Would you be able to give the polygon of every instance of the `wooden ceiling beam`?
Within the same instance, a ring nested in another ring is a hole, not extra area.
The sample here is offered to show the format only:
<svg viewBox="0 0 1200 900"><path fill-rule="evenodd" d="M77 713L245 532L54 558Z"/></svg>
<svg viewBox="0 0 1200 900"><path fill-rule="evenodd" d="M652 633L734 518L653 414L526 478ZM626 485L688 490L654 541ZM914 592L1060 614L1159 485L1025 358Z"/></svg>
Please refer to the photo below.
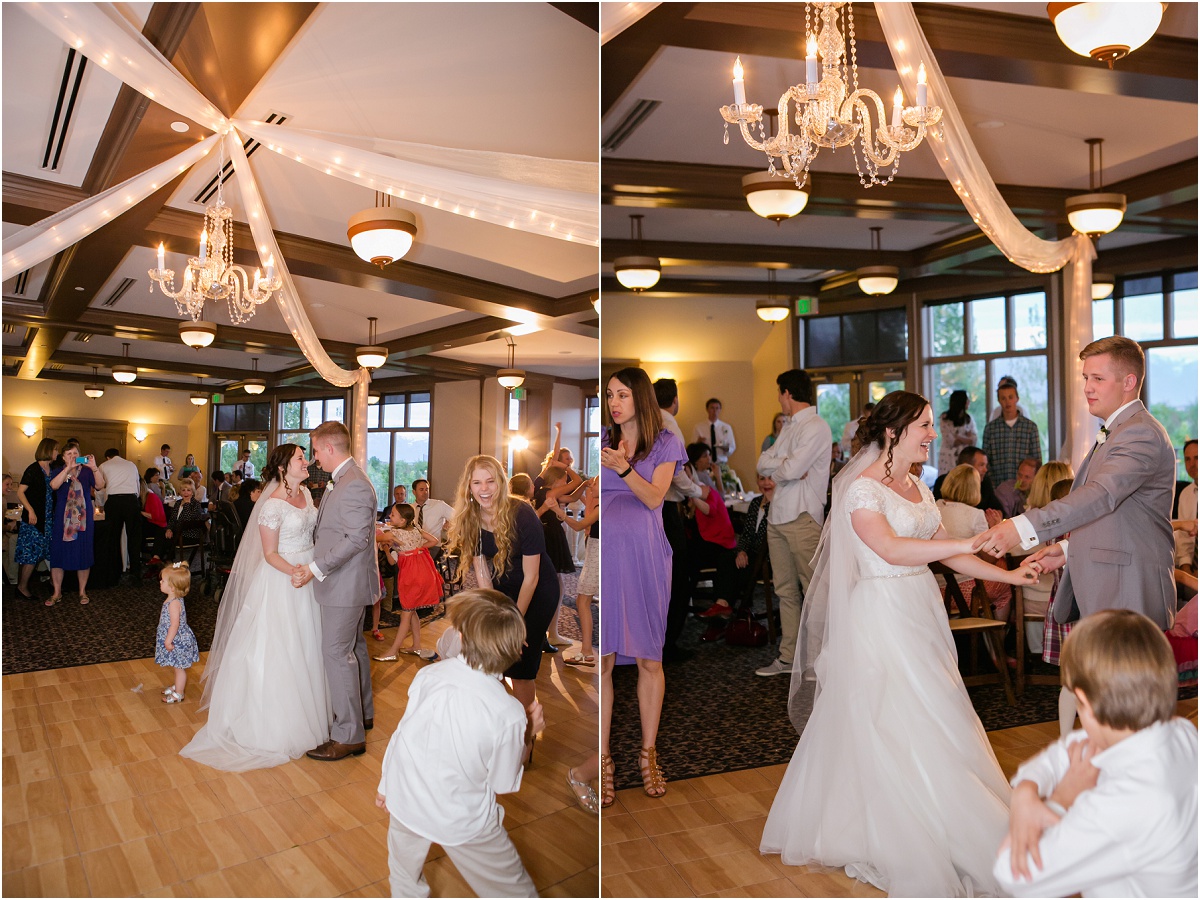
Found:
<svg viewBox="0 0 1200 900"><path fill-rule="evenodd" d="M170 373L210 379L218 379L228 382L239 382L248 376L248 370L205 365L204 354L196 352L194 362L178 362L131 356L126 360L121 357L121 363L134 366L141 370L154 373ZM54 362L65 365L110 368L116 358L104 354L83 352L65 351L61 349L54 354ZM261 373L264 377L270 373Z"/></svg>
<svg viewBox="0 0 1200 900"><path fill-rule="evenodd" d="M603 241L601 259L607 263L620 256L635 255L657 256L665 265L690 266L718 265L757 268L832 269L849 269L864 265L868 257L875 264L908 267L914 264L914 254L904 251L889 251L851 250L823 247L800 247L784 245L760 245L671 241L635 241L620 239Z"/></svg>

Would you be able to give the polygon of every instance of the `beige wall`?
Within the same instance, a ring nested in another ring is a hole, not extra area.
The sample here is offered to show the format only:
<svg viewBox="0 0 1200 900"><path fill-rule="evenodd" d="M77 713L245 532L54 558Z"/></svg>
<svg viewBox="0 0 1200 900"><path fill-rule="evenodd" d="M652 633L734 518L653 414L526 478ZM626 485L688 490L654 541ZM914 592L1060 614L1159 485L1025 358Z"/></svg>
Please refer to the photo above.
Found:
<svg viewBox="0 0 1200 900"><path fill-rule="evenodd" d="M433 416L430 448L431 496L453 504L457 484L467 459L480 452L480 382L475 380L456 382L442 382L435 384L433 392Z"/></svg>
<svg viewBox="0 0 1200 900"><path fill-rule="evenodd" d="M553 422L562 422L561 446L570 449L576 461L576 466L582 465L583 445L583 418L582 414L584 395L581 389L573 385L553 384L550 439L553 440Z"/></svg>
<svg viewBox="0 0 1200 900"><path fill-rule="evenodd" d="M199 408L188 403L189 391L168 391L105 383L105 395L95 401L85 397L79 384L63 382L24 380L5 376L2 400L3 422L0 438L4 470L18 478L31 461L38 441L45 436L63 439L66 435L42 435L40 417L89 418L129 421L126 455L143 470L151 465L163 442L173 445L173 460L181 464L185 454L192 451L201 462L207 457L209 407ZM39 430L27 439L20 430L25 423L33 423ZM147 432L144 441L138 443L133 434L139 427ZM102 454L105 448L85 448Z"/></svg>
<svg viewBox="0 0 1200 900"><path fill-rule="evenodd" d="M776 324L755 355L753 362L754 402L754 418L756 439L755 450L757 454L763 439L771 432L774 416L781 411L778 399L778 389L775 379L781 373L793 367L789 341L788 328L793 326L789 320L785 323ZM749 484L743 476L743 485L749 489Z"/></svg>

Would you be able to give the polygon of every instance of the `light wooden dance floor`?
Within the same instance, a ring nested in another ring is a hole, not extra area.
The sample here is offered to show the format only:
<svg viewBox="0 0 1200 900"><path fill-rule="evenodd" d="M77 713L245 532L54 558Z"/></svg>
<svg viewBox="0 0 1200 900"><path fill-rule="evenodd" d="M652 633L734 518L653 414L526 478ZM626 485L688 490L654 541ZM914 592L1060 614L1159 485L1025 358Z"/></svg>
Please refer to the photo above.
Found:
<svg viewBox="0 0 1200 900"><path fill-rule="evenodd" d="M616 802L602 815L602 897L884 897L884 893L839 873L813 873L805 867L784 866L777 855L759 855L758 848L766 817L786 768L785 764L668 784L668 792L662 799L649 799L637 788L618 791ZM1020 764L1058 736L1058 722L995 731L988 734L1004 773L1010 778ZM1197 722L1197 700L1180 701L1177 713Z"/></svg>
<svg viewBox="0 0 1200 900"><path fill-rule="evenodd" d="M301 759L276 768L240 774L218 772L176 755L207 716L196 709L203 658L191 669L186 703L163 705L159 692L170 674L151 659L7 676L2 679L3 765L3 895L8 896L389 896L386 842L387 816L373 805L384 749L403 712L407 689L420 663L405 655L396 663L373 663L376 712L365 755L332 763ZM519 793L502 798L507 827L542 896L598 896L598 819L578 809L564 779L567 766L579 764L597 746L598 680L591 670L570 667L546 654L537 682L547 724ZM425 869L434 896L474 896L436 844ZM424 645L430 647L445 627L444 620L423 629ZM382 653L385 646L367 639L371 653Z"/></svg>

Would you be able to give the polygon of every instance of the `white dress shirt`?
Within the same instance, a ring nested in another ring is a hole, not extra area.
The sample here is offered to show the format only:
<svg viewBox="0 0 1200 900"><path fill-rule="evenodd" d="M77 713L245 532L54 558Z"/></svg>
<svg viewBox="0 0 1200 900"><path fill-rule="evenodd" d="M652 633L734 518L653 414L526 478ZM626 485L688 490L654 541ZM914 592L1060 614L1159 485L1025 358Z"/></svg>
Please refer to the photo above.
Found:
<svg viewBox="0 0 1200 900"><path fill-rule="evenodd" d="M140 496L140 476L136 464L119 456L99 464L98 468L103 473L108 497L124 495Z"/></svg>
<svg viewBox="0 0 1200 900"><path fill-rule="evenodd" d="M441 500L429 498L423 506L414 506L418 512L419 524L422 529L432 534L440 540L443 538L443 530L447 521L453 517L454 511L453 507Z"/></svg>
<svg viewBox="0 0 1200 900"><path fill-rule="evenodd" d="M1078 892L1084 897L1197 897L1197 728L1183 718L1147 727L1090 758L1099 771L1097 786L1080 794L1061 820L1042 834L1039 844L1042 868L1030 863L1031 880L1013 881L1008 848L1000 852L993 871L1002 891L1016 896L1065 897ZM1068 744L1087 738L1083 731L1075 731L1020 767L1011 785L1032 781L1043 799L1049 797L1069 767Z"/></svg>
<svg viewBox="0 0 1200 900"><path fill-rule="evenodd" d="M1196 537L1178 530L1173 532L1175 539L1175 566L1194 564L1195 560ZM1185 487L1180 494L1178 505L1178 520L1195 520L1197 516L1197 484L1193 482Z"/></svg>
<svg viewBox="0 0 1200 900"><path fill-rule="evenodd" d="M664 502L679 502L689 498L700 497L702 493L701 487L690 476L682 465L673 477L671 484L664 497ZM664 409L661 413L664 427L680 440L681 444L687 445L682 432L674 415Z"/></svg>
<svg viewBox="0 0 1200 900"><path fill-rule="evenodd" d="M1024 514L1015 517L1011 520L1017 529L1021 541L1020 545L1021 549L1028 551L1038 546L1041 542L1037 536L1035 529ZM1103 426L1107 430L1113 421L1129 406L1138 401L1139 397L1121 406L1104 421ZM1068 542L1062 540L1061 544L1065 555L1068 549Z"/></svg>
<svg viewBox="0 0 1200 900"><path fill-rule="evenodd" d="M154 460L154 467L158 468L164 480L169 481L175 472L175 468L169 456L156 456Z"/></svg>
<svg viewBox="0 0 1200 900"><path fill-rule="evenodd" d="M249 460L236 462L233 467L233 471L242 472L243 479L248 478L255 477L255 469L254 464Z"/></svg>
<svg viewBox="0 0 1200 900"><path fill-rule="evenodd" d="M459 655L420 669L413 680L402 720L391 737L383 760L378 792L385 797L388 812L410 830L438 844L453 846L471 841L496 820L499 811L495 795L515 792L520 788L527 717L519 701L507 693L500 679L469 667Z"/></svg>
<svg viewBox="0 0 1200 900"><path fill-rule="evenodd" d="M718 418L715 422L704 421L696 425L694 431L694 440L709 445L716 462L726 462L736 449L736 443L732 426ZM712 448L712 428L716 429L716 437L718 445L724 445L725 449Z"/></svg>
<svg viewBox="0 0 1200 900"><path fill-rule="evenodd" d="M814 406L806 406L787 419L776 442L759 456L756 471L775 480L776 488L768 517L768 523L778 525L793 521L807 511L817 524L822 524L830 474L830 449L832 445L832 434L829 425L819 417Z"/></svg>

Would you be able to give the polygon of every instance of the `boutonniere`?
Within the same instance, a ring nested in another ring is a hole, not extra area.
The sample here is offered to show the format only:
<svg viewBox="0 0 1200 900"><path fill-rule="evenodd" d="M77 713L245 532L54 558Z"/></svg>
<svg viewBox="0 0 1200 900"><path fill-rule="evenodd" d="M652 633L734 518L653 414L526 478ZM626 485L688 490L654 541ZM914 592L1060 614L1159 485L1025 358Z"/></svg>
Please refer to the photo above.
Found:
<svg viewBox="0 0 1200 900"><path fill-rule="evenodd" d="M1096 439L1097 446L1105 443L1108 437L1111 432L1108 428L1102 425Z"/></svg>

